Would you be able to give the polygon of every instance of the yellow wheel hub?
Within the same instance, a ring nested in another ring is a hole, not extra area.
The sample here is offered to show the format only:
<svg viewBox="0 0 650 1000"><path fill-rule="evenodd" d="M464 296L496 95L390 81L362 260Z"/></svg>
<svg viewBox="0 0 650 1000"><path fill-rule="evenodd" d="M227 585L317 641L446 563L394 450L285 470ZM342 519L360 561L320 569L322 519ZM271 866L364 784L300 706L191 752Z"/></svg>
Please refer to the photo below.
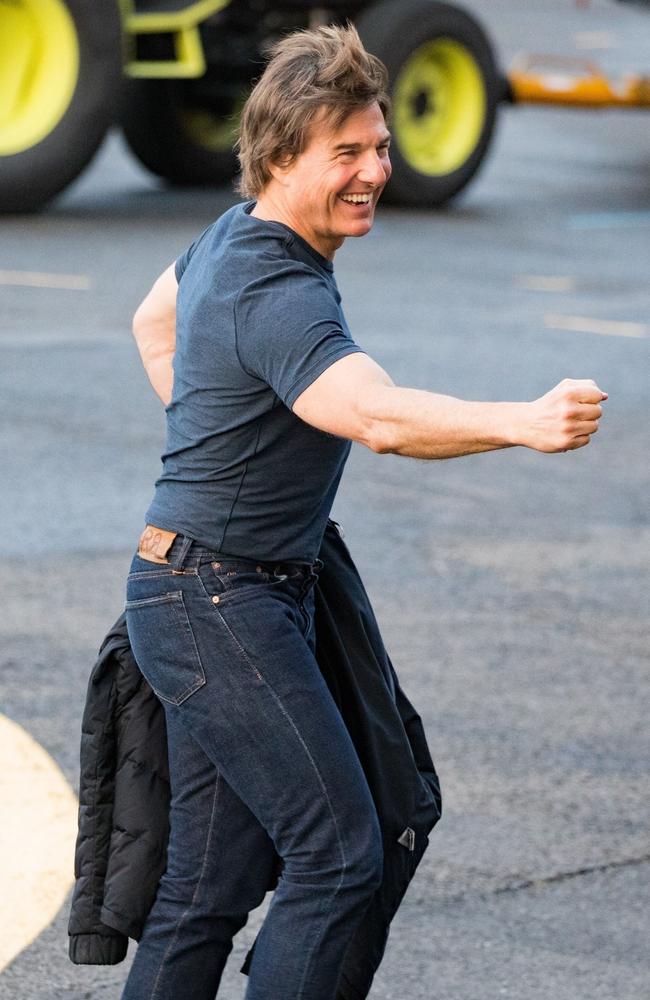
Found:
<svg viewBox="0 0 650 1000"><path fill-rule="evenodd" d="M445 175L457 170L468 160L479 141L485 118L487 102L484 81L478 64L468 48L452 38L440 38L424 44L411 55L396 78L394 90L394 126L395 140L404 159L417 172L430 176Z"/></svg>
<svg viewBox="0 0 650 1000"><path fill-rule="evenodd" d="M205 109L186 107L181 110L181 126L186 136L198 147L212 153L232 152L238 133L239 121L246 99L247 94L243 94L240 98L234 100L230 113L226 115L218 115Z"/></svg>
<svg viewBox="0 0 650 1000"><path fill-rule="evenodd" d="M198 109L193 110L184 109L181 118L183 130L189 139L197 146L213 153L224 152L231 150L237 137L238 125L236 118L220 118L206 110Z"/></svg>
<svg viewBox="0 0 650 1000"><path fill-rule="evenodd" d="M0 156L15 155L38 144L55 128L65 113L73 97L79 73L79 51L76 30L71 16L63 0L0 0Z"/></svg>

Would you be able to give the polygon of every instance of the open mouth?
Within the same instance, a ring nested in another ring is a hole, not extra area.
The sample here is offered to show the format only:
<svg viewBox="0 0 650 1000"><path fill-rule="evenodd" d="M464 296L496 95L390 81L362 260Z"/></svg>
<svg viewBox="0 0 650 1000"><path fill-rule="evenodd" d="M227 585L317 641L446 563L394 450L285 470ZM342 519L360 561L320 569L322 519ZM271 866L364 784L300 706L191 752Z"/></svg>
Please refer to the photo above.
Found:
<svg viewBox="0 0 650 1000"><path fill-rule="evenodd" d="M372 202L372 193L361 194L352 193L354 194L345 194L339 195L339 198L347 204L360 205L369 206Z"/></svg>

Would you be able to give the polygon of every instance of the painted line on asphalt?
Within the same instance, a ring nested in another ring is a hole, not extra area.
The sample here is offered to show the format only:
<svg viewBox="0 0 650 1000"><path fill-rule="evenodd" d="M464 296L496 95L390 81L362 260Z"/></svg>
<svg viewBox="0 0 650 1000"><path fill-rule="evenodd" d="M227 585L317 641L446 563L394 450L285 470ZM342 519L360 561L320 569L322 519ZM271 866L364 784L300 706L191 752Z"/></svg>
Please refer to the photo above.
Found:
<svg viewBox="0 0 650 1000"><path fill-rule="evenodd" d="M613 48L617 46L617 40L616 36L613 32L605 30L595 30L593 31L581 31L576 33L574 37L575 47L580 50L605 50Z"/></svg>
<svg viewBox="0 0 650 1000"><path fill-rule="evenodd" d="M90 278L84 275L63 274L39 272L0 270L0 285L32 287L54 289L83 291L91 289L92 285Z"/></svg>
<svg viewBox="0 0 650 1000"><path fill-rule="evenodd" d="M514 284L518 287L526 290L548 292L567 292L574 291L576 287L576 279L570 276L517 275L514 279Z"/></svg>
<svg viewBox="0 0 650 1000"><path fill-rule="evenodd" d="M547 314L544 318L545 326L550 329L586 333L591 333L608 336L615 336L641 339L650 336L650 325L641 323L609 320L601 320L590 317L553 314Z"/></svg>
<svg viewBox="0 0 650 1000"><path fill-rule="evenodd" d="M650 211L623 211L621 212L582 213L570 216L568 220L568 228L575 230L602 230L622 228L645 228L650 226Z"/></svg>
<svg viewBox="0 0 650 1000"><path fill-rule="evenodd" d="M0 713L0 887L0 927L0 971L4 968L48 926L61 908L74 879L74 852L77 830L78 801L60 769L48 753L19 725Z"/></svg>
<svg viewBox="0 0 650 1000"><path fill-rule="evenodd" d="M94 333L66 331L67 332L37 333L25 333L18 335L0 333L0 349L15 350L22 350L26 348L41 348L79 346L89 347L106 346L122 346L131 342L131 338L121 331L115 334L105 333Z"/></svg>

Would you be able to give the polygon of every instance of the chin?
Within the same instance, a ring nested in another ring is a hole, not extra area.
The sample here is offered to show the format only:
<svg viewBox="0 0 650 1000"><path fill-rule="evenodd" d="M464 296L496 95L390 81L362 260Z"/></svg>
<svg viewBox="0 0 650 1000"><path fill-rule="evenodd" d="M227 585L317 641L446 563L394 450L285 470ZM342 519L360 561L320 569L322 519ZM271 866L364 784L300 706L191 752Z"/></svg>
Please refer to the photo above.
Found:
<svg viewBox="0 0 650 1000"><path fill-rule="evenodd" d="M361 220L353 227L351 227L351 231L347 235L351 237L360 237L368 234L372 230L374 219L368 220Z"/></svg>

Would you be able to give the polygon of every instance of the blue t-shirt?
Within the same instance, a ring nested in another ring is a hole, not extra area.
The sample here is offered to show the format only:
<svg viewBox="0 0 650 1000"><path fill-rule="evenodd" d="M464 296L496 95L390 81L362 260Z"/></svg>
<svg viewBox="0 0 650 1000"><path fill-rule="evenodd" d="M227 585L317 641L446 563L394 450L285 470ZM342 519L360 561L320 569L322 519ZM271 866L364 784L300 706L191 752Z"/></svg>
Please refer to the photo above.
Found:
<svg viewBox="0 0 650 1000"><path fill-rule="evenodd" d="M251 217L254 201L233 206L208 228L175 263L179 282L173 392L167 411L167 438L162 471L146 522L189 536L220 552L267 561L312 560L317 556L326 523L350 448L349 440L312 428L290 410L297 397L336 360L361 350L353 341L344 318L331 263L287 226Z"/></svg>

